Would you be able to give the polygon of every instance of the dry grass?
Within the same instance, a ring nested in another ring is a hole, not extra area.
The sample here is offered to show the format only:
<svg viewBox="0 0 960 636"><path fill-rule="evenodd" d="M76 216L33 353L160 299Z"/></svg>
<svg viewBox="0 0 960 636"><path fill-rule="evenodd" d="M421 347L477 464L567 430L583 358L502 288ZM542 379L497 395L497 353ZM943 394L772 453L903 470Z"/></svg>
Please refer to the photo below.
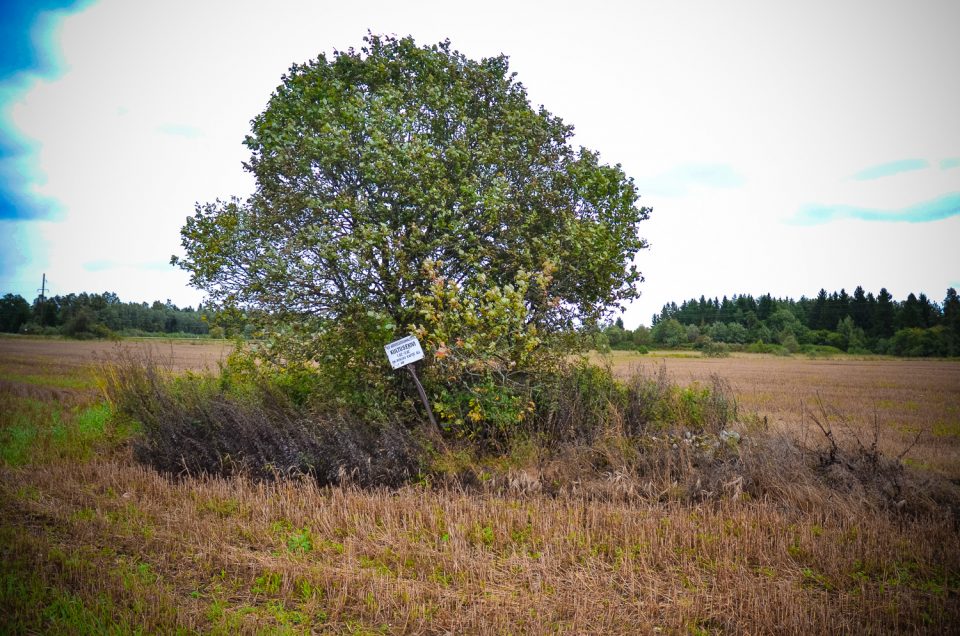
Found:
<svg viewBox="0 0 960 636"><path fill-rule="evenodd" d="M241 479L168 481L119 457L110 461L32 468L2 475L7 548L21 564L87 600L104 593L118 608L139 597L142 606L128 618L153 628L178 626L195 630L254 631L284 624L306 630L341 632L353 627L396 633L648 633L658 627L668 632L874 633L916 629L942 631L960 621L955 595L960 571L960 542L953 528L942 523L897 521L866 509L832 507L819 513L790 510L774 502L723 502L709 506L609 504L572 497L486 496L408 487L398 491L318 490L304 483L257 484ZM155 578L124 585L126 570L141 563Z"/></svg>
<svg viewBox="0 0 960 636"><path fill-rule="evenodd" d="M0 341L0 364L4 370L13 369L31 369L39 366L50 374L78 374L89 368L98 359L112 357L119 348L129 352L147 352L161 355L174 368L180 370L191 370L216 369L217 363L223 360L234 348L233 342L220 340L183 340L156 338L152 339L129 339L119 343L104 341L79 341L54 338L35 338L16 336L1 336Z"/></svg>
<svg viewBox="0 0 960 636"><path fill-rule="evenodd" d="M712 375L718 375L729 381L744 411L767 417L771 428L797 435L818 435L803 412L815 409L818 401L839 411L854 429L866 435L877 417L882 424L880 447L886 454L895 456L913 443L919 432L921 437L906 458L908 463L937 472L951 479L960 480L960 360L908 360L840 358L824 360L799 357L784 358L771 356L740 354L724 359L641 356L624 352L615 352L606 358L616 372L625 375L635 368L653 369L663 365L674 381L685 384L695 381L708 384Z"/></svg>
<svg viewBox="0 0 960 636"><path fill-rule="evenodd" d="M729 379L748 412L754 391L772 394L761 409L773 431L762 432L762 417L749 420L742 430L764 444L762 453L733 452L741 477L769 486L749 492L738 482L697 504L675 495L677 468L690 459L681 443L662 474L644 480L619 469L637 461L612 435L568 456L527 456L516 447L499 476L468 490L419 484L388 491L317 487L308 481L255 482L241 477L171 480L133 462L128 444L105 445L92 458L44 455L19 467L0 465L0 632L107 633L154 632L249 633L686 633L951 633L960 625L960 534L949 515L906 515L871 504L858 490L829 489L802 465L801 445L824 448L823 436L809 419L801 423L800 398L812 405L816 394L850 418L853 432L870 433L872 405L892 391L906 401L926 396L921 412L947 418L957 402L956 367L933 361L910 368L884 362L865 370L858 361L823 367L806 360L735 358L723 360L667 360L667 371L677 379L706 381L716 372ZM11 380L0 391L15 402L26 385L65 392L30 396L50 404L62 396L84 406L83 388L63 387L54 364L30 383ZM909 455L951 476L959 471L955 455L937 458L932 447L919 444ZM889 434L883 442L898 447L910 437ZM0 372L23 374L0 356ZM922 390L916 376L941 378ZM85 372L80 364L74 373L82 385ZM826 425L843 429L831 414ZM588 477L601 459L605 469ZM549 487L566 476L563 489Z"/></svg>

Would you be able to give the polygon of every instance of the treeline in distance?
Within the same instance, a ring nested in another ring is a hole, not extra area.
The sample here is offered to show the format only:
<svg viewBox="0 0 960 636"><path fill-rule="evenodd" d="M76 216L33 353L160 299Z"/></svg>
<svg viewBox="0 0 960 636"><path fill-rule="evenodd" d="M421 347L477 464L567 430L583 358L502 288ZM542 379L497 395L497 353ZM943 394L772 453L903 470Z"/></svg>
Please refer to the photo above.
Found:
<svg viewBox="0 0 960 636"><path fill-rule="evenodd" d="M235 330L219 316L201 308L180 308L169 301L148 303L124 302L113 292L58 295L44 298L37 297L31 304L19 295L8 293L0 298L0 332L43 335L61 335L77 338L106 338L118 336L165 335L223 337L243 335L244 326L240 323Z"/></svg>
<svg viewBox="0 0 960 636"><path fill-rule="evenodd" d="M904 301L896 301L884 287L875 295L858 286L852 295L843 290L829 294L822 288L815 298L775 298L770 294L694 299L666 304L652 319L652 327L639 326L636 330L625 329L621 319L602 329L602 344L614 349L695 348L716 356L734 350L771 353L850 353L926 357L960 357L960 297L954 288L948 289L942 304L931 300L924 294L909 294ZM200 306L180 308L170 302L123 302L114 292L58 295L28 302L22 296L8 293L0 298L0 332L91 338L149 335L173 335L215 338L249 336L251 328L244 316L212 312Z"/></svg>
<svg viewBox="0 0 960 636"><path fill-rule="evenodd" d="M823 288L815 298L775 298L768 294L755 298L751 295L736 295L732 297L691 299L678 305L674 302L664 305L660 313L653 316L652 328L640 327L634 331L624 329L621 321L603 330L610 348L627 349L649 347L680 348L689 347L701 349L708 353L721 353L730 350L783 353L826 353L837 352L886 354L900 356L960 356L960 298L954 288L949 288L942 303L934 302L924 294L909 294L904 301L896 301L884 287L875 295L858 286L852 295L843 290L828 294Z"/></svg>

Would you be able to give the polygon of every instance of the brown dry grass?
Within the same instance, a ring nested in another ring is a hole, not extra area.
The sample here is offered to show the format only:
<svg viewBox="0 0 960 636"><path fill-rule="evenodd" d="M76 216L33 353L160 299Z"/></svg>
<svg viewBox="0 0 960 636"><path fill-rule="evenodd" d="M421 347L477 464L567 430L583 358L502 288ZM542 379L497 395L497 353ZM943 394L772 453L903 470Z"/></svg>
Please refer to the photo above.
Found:
<svg viewBox="0 0 960 636"><path fill-rule="evenodd" d="M668 633L872 633L919 629L946 630L959 623L960 611L950 590L960 569L960 540L952 527L941 523L896 521L863 509L831 509L816 513L786 509L774 502L722 502L708 507L602 503L575 498L495 497L410 487L395 491L320 490L293 481L269 486L240 479L168 481L120 457L91 463L41 467L1 473L8 546L24 564L84 598L105 592L120 607L148 591L124 585L123 566L144 563L156 577L134 618L149 627L254 632L278 625L277 609L298 613L294 626L324 632L379 630L389 633L649 633L658 628ZM308 533L312 550L301 553L291 548L291 537Z"/></svg>
<svg viewBox="0 0 960 636"><path fill-rule="evenodd" d="M753 471L784 472L779 488L753 500L734 492L697 505L630 492L603 502L590 494L589 484L546 496L530 486L563 466L546 466L532 478L519 469L499 487L465 490L414 485L391 491L364 491L348 487L319 489L308 482L255 483L243 478L169 480L133 462L128 446L117 446L87 461L56 460L0 469L0 632L26 625L38 631L99 633L105 631L248 633L528 633L532 634L683 633L951 633L960 625L960 535L949 517L904 517L809 481L794 480L774 456ZM798 440L815 434L809 422L802 423L798 403L817 397L846 413L856 430L869 430L870 416L878 400L917 401L914 421L932 428L927 418L956 423L957 365L935 362L896 364L761 358L721 360L667 359L667 371L680 381L706 380L716 372L730 379L745 409L758 408L774 426ZM71 375L39 352L47 370L16 386L53 387L69 395L89 389L82 363ZM918 444L910 456L951 476L959 471L951 438L934 437L949 451L943 456L935 445ZM612 472L596 477L616 492L622 476ZM884 442L896 446L910 437L885 433ZM17 365L0 356L0 373ZM897 412L881 405L882 415Z"/></svg>
<svg viewBox="0 0 960 636"><path fill-rule="evenodd" d="M804 412L818 409L818 401L839 412L861 436L869 435L876 416L881 424L881 449L889 455L897 455L912 444L920 433L919 440L907 456L908 463L934 470L951 479L960 479L960 361L838 358L829 360L743 354L721 359L692 357L684 358L645 356L621 352L604 358L618 374L625 375L637 368L652 370L662 365L674 381L684 384L696 381L708 384L713 374L729 381L741 407L747 412L765 416L773 428L801 436L814 433Z"/></svg>
<svg viewBox="0 0 960 636"><path fill-rule="evenodd" d="M98 359L111 358L119 347L130 352L151 352L159 355L176 370L192 370L215 369L218 362L224 359L234 347L233 342L220 340L128 339L118 343L106 341L83 341L54 338L35 338L16 336L2 336L0 340L0 362L4 369L20 370L40 368L54 372L67 373L88 368Z"/></svg>

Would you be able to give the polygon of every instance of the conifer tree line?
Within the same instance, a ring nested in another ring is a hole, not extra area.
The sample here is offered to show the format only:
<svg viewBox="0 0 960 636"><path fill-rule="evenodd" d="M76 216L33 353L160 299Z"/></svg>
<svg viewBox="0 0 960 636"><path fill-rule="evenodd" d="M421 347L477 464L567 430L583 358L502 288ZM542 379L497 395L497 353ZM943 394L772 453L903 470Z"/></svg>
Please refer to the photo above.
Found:
<svg viewBox="0 0 960 636"><path fill-rule="evenodd" d="M767 352L826 352L875 353L902 356L960 356L960 299L955 288L948 289L943 302L933 301L924 294L910 293L904 301L896 301L884 287L875 295L858 286L851 295L843 289L830 293L822 288L815 298L775 298L769 293L756 298L751 295L735 295L731 297L690 299L678 305L674 302L664 305L660 313L653 316L651 329L641 327L635 331L624 330L621 322L607 327L604 332L611 347L629 349L637 346L710 348L718 344L734 349Z"/></svg>
<svg viewBox="0 0 960 636"><path fill-rule="evenodd" d="M667 303L652 319L652 328L625 329L621 319L603 329L604 343L615 349L642 349L646 347L717 349L791 353L838 351L924 357L960 357L960 296L954 288L949 288L942 303L931 300L924 294L909 294L904 301L896 301L884 287L876 295L858 286L852 295L843 290L829 294L822 288L815 298L775 298L769 293L757 298L749 294L697 299ZM79 338L163 334L222 337L249 336L250 328L245 316L212 312L200 306L180 308L170 302L124 302L113 292L57 295L28 303L22 296L8 293L0 298L0 332L67 336Z"/></svg>
<svg viewBox="0 0 960 636"><path fill-rule="evenodd" d="M240 323L231 329L229 322L199 306L195 309L191 307L179 308L169 300L165 302L157 301L151 303L123 302L114 292L56 295L45 298L37 297L31 304L18 294L7 293L0 298L0 332L45 335L62 335L78 338L102 338L122 335L131 336L160 334L171 335L220 337L241 334L244 326Z"/></svg>

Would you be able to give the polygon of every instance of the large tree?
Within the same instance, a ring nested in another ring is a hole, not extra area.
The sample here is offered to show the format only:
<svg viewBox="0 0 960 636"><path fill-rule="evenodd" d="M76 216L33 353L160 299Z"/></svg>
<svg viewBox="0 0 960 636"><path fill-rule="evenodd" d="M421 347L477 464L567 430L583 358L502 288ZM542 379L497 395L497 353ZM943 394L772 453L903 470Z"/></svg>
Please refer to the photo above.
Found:
<svg viewBox="0 0 960 636"><path fill-rule="evenodd" d="M602 165L596 152L571 146L573 129L543 108L531 108L524 86L509 71L506 56L473 61L452 49L449 42L419 48L412 39L370 35L361 51L347 50L291 68L273 94L265 111L256 117L245 143L252 153L246 167L256 178L256 192L247 199L198 205L181 232L186 256L179 263L215 302L261 311L267 319L336 321L371 311L384 312L402 334L422 319L418 299L435 293L437 280L456 289L524 287L524 321L548 333L596 319L634 297L642 277L632 262L645 243L637 234L637 225L650 211L637 205L638 192L619 166Z"/></svg>
<svg viewBox="0 0 960 636"><path fill-rule="evenodd" d="M185 257L177 261L220 308L241 310L261 324L268 343L262 354L286 365L298 361L321 368L326 387L364 409L378 407L396 381L385 379L382 344L409 332L420 336L429 359L425 382L441 418L455 425L493 421L496 427L523 420L532 404L532 378L556 364L566 351L554 344L578 327L598 321L637 296L642 277L632 261L646 243L637 234L637 224L648 217L649 209L639 206L636 188L619 167L602 164L596 152L572 146L573 128L543 108L533 108L504 56L473 61L451 48L450 42L419 48L412 39L370 35L359 52L352 49L291 67L244 141L252 154L245 167L255 176L256 190L248 199L199 205L181 230Z"/></svg>

